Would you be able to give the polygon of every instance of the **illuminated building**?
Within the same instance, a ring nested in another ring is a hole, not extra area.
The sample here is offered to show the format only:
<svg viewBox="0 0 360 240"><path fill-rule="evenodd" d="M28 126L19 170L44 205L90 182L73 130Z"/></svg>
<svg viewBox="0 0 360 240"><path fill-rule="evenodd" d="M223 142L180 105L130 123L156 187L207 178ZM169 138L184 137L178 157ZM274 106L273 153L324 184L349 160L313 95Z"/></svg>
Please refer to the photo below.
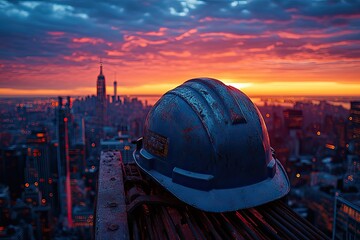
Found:
<svg viewBox="0 0 360 240"><path fill-rule="evenodd" d="M357 187L360 192L360 156L358 155L354 155L348 154L350 155L347 155L347 166L346 172L344 176L344 185L348 187L349 186Z"/></svg>
<svg viewBox="0 0 360 240"><path fill-rule="evenodd" d="M329 234L331 233L333 224L334 202L334 194L331 190L331 188L315 186L305 188L304 195L304 202L309 209L309 213L308 220L316 226L321 230Z"/></svg>
<svg viewBox="0 0 360 240"><path fill-rule="evenodd" d="M124 163L132 162L133 160L132 154L135 149L134 144L132 144L128 135L119 135L121 136L111 139L101 140L100 145L101 143L101 149L104 150L115 150L120 151L122 159Z"/></svg>
<svg viewBox="0 0 360 240"><path fill-rule="evenodd" d="M76 206L75 208L74 206L74 214L73 212L74 218L74 226L77 227L92 227L93 225L93 210L85 207L80 206Z"/></svg>
<svg viewBox="0 0 360 240"><path fill-rule="evenodd" d="M332 239L360 239L360 194L350 194L338 195L335 198L335 206L334 221L333 234Z"/></svg>
<svg viewBox="0 0 360 240"><path fill-rule="evenodd" d="M349 120L349 138L351 141L352 149L351 149L354 154L359 155L360 155L360 101L352 101L351 104Z"/></svg>
<svg viewBox="0 0 360 240"><path fill-rule="evenodd" d="M48 137L47 132L44 130L32 131L30 136L27 139L27 153L25 171L25 180L24 184L25 188L30 188L28 187L33 186L39 190L45 202L41 203L43 205L47 205L52 203L52 199L50 195L53 191L52 183L48 180L53 178L52 177L50 166L50 161ZM52 160L56 160L55 156Z"/></svg>
<svg viewBox="0 0 360 240"><path fill-rule="evenodd" d="M69 141L69 152L70 166L70 170L71 178L80 178L82 173L83 173L86 166L85 151L85 125L84 118L80 117L81 116L74 115L73 120L73 124L69 126L69 132L73 133L72 134L72 138Z"/></svg>

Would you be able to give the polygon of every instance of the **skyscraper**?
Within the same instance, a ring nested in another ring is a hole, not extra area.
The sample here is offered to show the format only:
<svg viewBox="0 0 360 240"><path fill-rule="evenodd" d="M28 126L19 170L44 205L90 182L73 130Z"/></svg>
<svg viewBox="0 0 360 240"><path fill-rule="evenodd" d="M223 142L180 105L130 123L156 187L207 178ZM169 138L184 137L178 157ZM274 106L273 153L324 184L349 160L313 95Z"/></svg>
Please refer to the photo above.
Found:
<svg viewBox="0 0 360 240"><path fill-rule="evenodd" d="M117 82L116 79L113 83L114 87L114 96L112 97L112 101L114 104L117 100Z"/></svg>
<svg viewBox="0 0 360 240"><path fill-rule="evenodd" d="M49 154L48 133L44 128L40 130L33 130L30 136L27 137L28 152L26 160L25 173L25 187L27 188L33 186L38 189L41 193L42 197L41 202L42 205L47 205L51 203L53 191L52 187L50 169L50 158Z"/></svg>
<svg viewBox="0 0 360 240"><path fill-rule="evenodd" d="M100 62L100 72L97 78L97 115L99 122L99 123L102 128L105 122L106 122L105 119L107 101L106 100L106 90L105 77L103 74L103 69L102 62Z"/></svg>
<svg viewBox="0 0 360 240"><path fill-rule="evenodd" d="M68 128L69 124L72 120L72 116L70 112L70 105L71 107L70 97L68 97L67 105L63 106L62 99L63 98L59 97L57 112L57 136L59 145L58 150L58 160L59 182L59 192L61 207L61 213L63 217L66 217L68 227L72 227L72 210L71 195L70 178L70 174L69 167L70 169L69 148L69 135Z"/></svg>
<svg viewBox="0 0 360 240"><path fill-rule="evenodd" d="M104 102L106 98L106 93L105 80L105 76L103 74L103 69L102 62L100 62L100 72L97 78L97 97L99 102Z"/></svg>

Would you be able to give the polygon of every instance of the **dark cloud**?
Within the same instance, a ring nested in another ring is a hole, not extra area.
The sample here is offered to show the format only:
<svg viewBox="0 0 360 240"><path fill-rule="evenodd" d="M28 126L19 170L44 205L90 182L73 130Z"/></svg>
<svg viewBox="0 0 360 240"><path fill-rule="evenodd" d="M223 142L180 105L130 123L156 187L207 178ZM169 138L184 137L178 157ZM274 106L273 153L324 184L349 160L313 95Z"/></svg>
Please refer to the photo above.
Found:
<svg viewBox="0 0 360 240"><path fill-rule="evenodd" d="M192 56L213 56L215 61L224 52L223 62L236 58L241 59L248 53L267 54L283 58L300 54L315 54L326 56L338 56L351 59L359 59L360 23L359 11L360 1L330 1L316 0L312 1L294 0L236 0L232 1L202 0L168 0L162 1L148 0L136 1L132 0L82 1L12 1L0 0L0 42L0 62L2 66L17 64L35 67L45 63L55 65L85 67L100 57L108 59L109 65L116 65L120 66L137 62L157 62ZM1 67L0 72L0 87L8 87L26 84L28 78L5 80L8 76ZM21 70L26 77L27 68ZM347 42L351 45L342 45L341 42ZM51 86L57 86L55 81Z"/></svg>

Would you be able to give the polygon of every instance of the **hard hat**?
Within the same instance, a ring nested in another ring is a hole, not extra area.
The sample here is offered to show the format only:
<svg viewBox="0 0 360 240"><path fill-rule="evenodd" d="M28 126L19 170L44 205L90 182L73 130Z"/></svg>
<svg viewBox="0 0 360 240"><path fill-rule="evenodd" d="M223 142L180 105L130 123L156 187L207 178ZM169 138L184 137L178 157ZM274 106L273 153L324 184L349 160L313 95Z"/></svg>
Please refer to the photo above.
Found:
<svg viewBox="0 0 360 240"><path fill-rule="evenodd" d="M190 79L176 88L164 94L149 112L146 119L142 144L139 144L133 155L135 161L139 167L178 198L186 203L204 211L215 212L231 211L260 205L282 197L290 191L290 185L286 173L279 161L274 158L270 146L268 133L263 119L258 109L246 95L234 87L227 86L218 80L207 78Z"/></svg>

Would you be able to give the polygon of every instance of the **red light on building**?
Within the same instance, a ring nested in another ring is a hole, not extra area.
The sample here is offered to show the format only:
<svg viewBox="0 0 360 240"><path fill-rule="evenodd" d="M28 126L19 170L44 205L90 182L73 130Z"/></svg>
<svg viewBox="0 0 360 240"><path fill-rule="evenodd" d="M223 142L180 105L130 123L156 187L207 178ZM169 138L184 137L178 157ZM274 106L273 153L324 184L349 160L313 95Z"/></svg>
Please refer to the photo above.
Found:
<svg viewBox="0 0 360 240"><path fill-rule="evenodd" d="M67 122L68 120L69 119L65 117L63 120L65 121L63 122Z"/></svg>
<svg viewBox="0 0 360 240"><path fill-rule="evenodd" d="M40 155L40 151L37 149L33 149L33 157L41 156Z"/></svg>

